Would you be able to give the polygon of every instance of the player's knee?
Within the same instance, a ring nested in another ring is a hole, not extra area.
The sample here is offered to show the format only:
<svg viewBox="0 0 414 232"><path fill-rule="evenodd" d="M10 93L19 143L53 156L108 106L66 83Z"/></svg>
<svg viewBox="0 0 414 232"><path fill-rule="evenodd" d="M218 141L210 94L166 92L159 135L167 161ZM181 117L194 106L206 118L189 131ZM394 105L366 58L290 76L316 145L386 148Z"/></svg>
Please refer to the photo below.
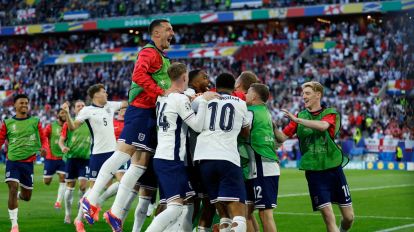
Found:
<svg viewBox="0 0 414 232"><path fill-rule="evenodd" d="M125 153L130 155L131 156L135 153L136 149L136 147L132 145L128 144L127 144L124 142L118 142L117 145L117 150L118 150Z"/></svg>
<svg viewBox="0 0 414 232"><path fill-rule="evenodd" d="M44 178L43 180L44 184L49 185L51 184L51 178Z"/></svg>
<svg viewBox="0 0 414 232"><path fill-rule="evenodd" d="M349 212L349 213L344 214L342 220L343 224L349 227L351 226L354 221L354 214L353 212Z"/></svg>
<svg viewBox="0 0 414 232"><path fill-rule="evenodd" d="M17 195L18 191L18 185L11 184L7 185L9 186L9 194L15 196Z"/></svg>
<svg viewBox="0 0 414 232"><path fill-rule="evenodd" d="M24 201L30 201L31 199L31 193L29 192L21 192L19 196L19 200L20 199Z"/></svg>

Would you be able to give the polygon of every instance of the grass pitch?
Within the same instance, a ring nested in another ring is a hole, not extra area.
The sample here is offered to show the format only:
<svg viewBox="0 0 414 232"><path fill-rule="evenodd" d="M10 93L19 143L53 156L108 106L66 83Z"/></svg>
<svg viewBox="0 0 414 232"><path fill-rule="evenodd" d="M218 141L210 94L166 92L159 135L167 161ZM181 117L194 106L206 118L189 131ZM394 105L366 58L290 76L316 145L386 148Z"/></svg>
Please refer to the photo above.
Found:
<svg viewBox="0 0 414 232"><path fill-rule="evenodd" d="M414 231L414 172L397 171L345 170L353 202L356 217L352 231L377 231L392 228L398 229L393 231ZM279 187L278 207L274 212L278 231L284 232L307 231L324 231L325 229L320 213L312 211L310 199L308 193L304 172L291 169L283 169ZM51 186L44 185L42 181L43 165L35 165L35 185L31 202L19 202L19 225L20 231L37 232L56 232L75 231L74 225L63 224L64 210L56 210L52 207L56 198L58 185L56 175ZM3 183L0 186L0 232L10 231L10 222L8 218L7 205L8 194L7 185ZM90 231L110 231L108 225L102 219L91 227L85 224L85 230ZM133 222L133 211L136 205L136 200L124 225L124 231L131 231ZM103 205L103 212L110 207L113 197ZM3 182L5 165L0 164L1 181ZM334 206L338 224L340 220L339 210ZM148 217L143 228L148 226L152 218ZM77 210L77 204L73 205L73 218ZM74 203L78 200L77 194L74 194Z"/></svg>

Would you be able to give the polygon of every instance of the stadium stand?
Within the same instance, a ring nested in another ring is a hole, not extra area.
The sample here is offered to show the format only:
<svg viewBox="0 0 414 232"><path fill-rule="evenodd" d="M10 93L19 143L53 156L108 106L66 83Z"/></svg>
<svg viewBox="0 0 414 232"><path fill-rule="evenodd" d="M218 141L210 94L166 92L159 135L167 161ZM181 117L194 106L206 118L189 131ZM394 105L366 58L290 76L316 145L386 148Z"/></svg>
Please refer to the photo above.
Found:
<svg viewBox="0 0 414 232"><path fill-rule="evenodd" d="M384 15L379 14L342 17L314 18L303 20L284 20L251 22L223 23L215 25L203 24L196 28L185 25L175 26L175 48L191 47L195 48L239 46L237 50L232 56L216 57L190 56L173 59L187 63L190 69L201 68L208 71L212 84L217 75L226 70L238 75L241 71L250 70L258 74L259 78L270 87L272 94L271 108L273 118L280 128L288 123L279 109L287 108L296 113L301 108L300 85L308 80L318 80L328 88L324 98L326 105L335 105L342 115L342 140L351 139L356 147L360 141L357 137L379 139L390 137L402 140L414 140L414 122L412 117L414 109L411 99L406 97L412 88L414 80L414 45L410 35L414 34L413 12ZM103 62L44 65L47 58L54 55L87 54L114 52L129 49L136 53L138 47L143 45L149 38L147 32L138 27L137 31L121 30L63 34L56 33L51 35L3 37L0 43L0 89L7 97L16 92L25 92L30 96L33 112L46 123L53 119L54 112L65 99L74 100L85 97L86 88L91 84L99 82L106 84L110 96L114 99L122 99L126 98L133 68L133 60L118 62ZM89 1L85 6L79 1L55 1L52 10L40 13L24 21L15 21L17 9L27 9L27 1L20 1L20 4L12 4L8 1L0 1L0 7L8 13L3 16L3 25L15 25L42 22L57 22L62 20L65 12L79 10L88 10L91 18L124 16L163 11L147 4L147 9L140 8L140 1L129 1L127 6L121 6L117 1ZM344 1L269 1L261 7L309 5L313 4L340 3ZM190 1L182 1L181 5L174 8L195 11L206 8L215 9L214 1L206 1L206 6L194 4L189 8ZM9 96L0 110L3 119L13 114ZM95 9L97 4L106 4L98 13ZM41 7L47 1L40 1L34 6ZM122 12L123 7L129 9Z"/></svg>

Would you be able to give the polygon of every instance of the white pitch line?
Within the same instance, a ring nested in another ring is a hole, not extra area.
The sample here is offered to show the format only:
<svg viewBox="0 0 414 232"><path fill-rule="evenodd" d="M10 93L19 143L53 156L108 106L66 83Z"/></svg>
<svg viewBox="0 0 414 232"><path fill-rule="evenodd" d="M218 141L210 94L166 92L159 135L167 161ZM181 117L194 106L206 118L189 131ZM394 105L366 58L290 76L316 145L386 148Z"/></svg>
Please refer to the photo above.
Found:
<svg viewBox="0 0 414 232"><path fill-rule="evenodd" d="M388 232L395 231L406 228L414 227L414 224L409 224L407 225L400 226L396 227L390 228L383 230L379 230L375 232Z"/></svg>
<svg viewBox="0 0 414 232"><path fill-rule="evenodd" d="M360 191L375 190L393 188L410 187L414 186L414 184L403 184L399 185L395 185L383 186L374 187L356 188L351 188L351 193L355 191ZM310 194L308 193L294 193L292 194L282 194L277 197L280 198L293 197L300 196L307 196Z"/></svg>
<svg viewBox="0 0 414 232"><path fill-rule="evenodd" d="M380 219L399 220L414 220L414 217L396 217L378 216L369 216L359 215L355 215L355 218L365 218ZM318 213L303 213L287 212L283 212L275 211L272 213L276 214L285 215L291 215L310 216L320 216L320 214ZM342 216L338 214L334 216Z"/></svg>

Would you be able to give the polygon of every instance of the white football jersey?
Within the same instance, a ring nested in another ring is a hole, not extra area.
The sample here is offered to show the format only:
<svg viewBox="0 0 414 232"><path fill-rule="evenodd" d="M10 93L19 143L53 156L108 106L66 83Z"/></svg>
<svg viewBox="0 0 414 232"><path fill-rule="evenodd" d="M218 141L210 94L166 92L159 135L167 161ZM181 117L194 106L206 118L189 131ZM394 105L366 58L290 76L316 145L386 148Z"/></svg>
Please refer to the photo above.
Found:
<svg viewBox="0 0 414 232"><path fill-rule="evenodd" d="M219 99L214 99L208 102L206 116L204 121L203 130L198 136L194 156L194 160L226 160L231 162L240 167L240 158L237 147L237 138L242 128L249 126L249 121L247 117L247 107L245 102L239 98L224 93Z"/></svg>
<svg viewBox="0 0 414 232"><path fill-rule="evenodd" d="M186 143L187 125L199 133L202 129L205 116L207 101L203 100L199 101L199 113L196 115L191 107L189 98L186 95L178 93L172 93L167 96L158 96L156 107L157 110L158 142L154 158L169 160L184 161L186 150Z"/></svg>
<svg viewBox="0 0 414 232"><path fill-rule="evenodd" d="M92 139L92 147L91 145L92 155L94 155L115 151L116 145L116 139L114 133L114 127L113 123L114 117L115 112L121 108L122 103L118 102L108 101L105 106L101 107L94 105L86 106L81 110L76 118L77 121L83 122L87 123L91 133Z"/></svg>

